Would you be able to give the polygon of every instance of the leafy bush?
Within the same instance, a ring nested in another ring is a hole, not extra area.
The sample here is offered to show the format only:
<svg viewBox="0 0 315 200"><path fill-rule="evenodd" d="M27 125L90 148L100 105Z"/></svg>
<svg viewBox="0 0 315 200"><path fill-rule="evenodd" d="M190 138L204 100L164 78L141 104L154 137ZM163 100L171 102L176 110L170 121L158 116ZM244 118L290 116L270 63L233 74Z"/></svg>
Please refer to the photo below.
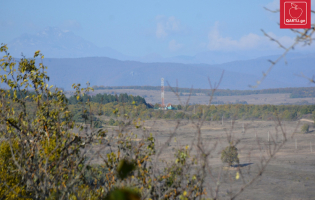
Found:
<svg viewBox="0 0 315 200"><path fill-rule="evenodd" d="M38 68L35 65L35 58L39 57L43 58L39 51L35 52L34 59L30 59L22 58L17 68L15 61L7 52L7 46L1 46L0 51L7 53L0 61L0 69L8 74L0 74L1 82L9 87L9 91L0 87L0 125L1 151L0 160L2 169L0 170L1 194L0 198L12 199L17 197L23 199L45 199L53 196L57 199L68 199L77 191L78 187L84 187L82 174L84 174L86 167L86 154L82 153L81 149L92 142L96 133L92 133L87 137L80 137L73 130L76 126L78 130L83 130L84 127L75 123L72 118L72 115L68 108L67 98L63 92L57 89L53 90L46 84L49 79L46 73L46 67L41 63ZM73 86L79 96L82 92L88 92L89 88L81 90L78 84ZM34 90L30 95L27 90Z"/></svg>
<svg viewBox="0 0 315 200"><path fill-rule="evenodd" d="M307 124L303 124L301 128L301 132L304 133L310 132L309 131L309 125Z"/></svg>
<svg viewBox="0 0 315 200"><path fill-rule="evenodd" d="M15 151L20 151L20 149L17 142L13 140L11 144L7 141L1 141L0 144L0 177L1 182L7 184L1 184L0 187L0 197L4 197L4 199L14 199L18 198L19 195L27 195L25 186L20 186L19 184L22 180L21 172L20 174L18 170L18 169L14 162L14 160L11 153L11 148L17 150ZM10 189L13 188L12 190Z"/></svg>
<svg viewBox="0 0 315 200"><path fill-rule="evenodd" d="M184 168L182 163L173 163L160 174L154 174L154 165L151 163L155 155L155 138L151 135L146 134L139 140L135 134L126 130L122 132L114 132L110 137L101 129L94 129L91 122L95 121L91 102L78 102L82 112L75 116L71 113L65 94L59 90L52 91L47 83L49 79L45 71L46 67L41 64L36 68L34 59L21 59L17 68L12 57L7 54L0 62L0 69L8 73L0 76L1 81L8 86L9 90L0 88L0 136L1 140L0 147L0 198L9 199L113 199L139 199L144 195L157 196L160 191L164 191L162 196L174 198L184 192L180 190L182 186L181 178ZM185 180L187 189L191 188L190 197L197 197L202 195L203 191L190 181L192 176L187 176ZM98 145L105 155L101 158L104 162L96 167L90 164L93 157L102 155L93 151L94 145ZM126 126L123 120L129 120L129 115L119 113L119 109L115 109L114 115L122 117L118 120L109 120L120 126ZM90 88L82 89L79 84L72 86L75 90L76 99L80 99ZM140 118L136 118L128 124L138 129L142 128ZM84 119L83 123L76 124L72 116ZM144 106L133 103L132 111ZM34 94L26 95L30 87L34 90ZM168 180L171 173L173 184L169 185ZM6 46L1 46L1 52L7 52ZM41 56L38 50L33 57ZM95 125L100 126L100 122ZM154 187L159 184L159 188Z"/></svg>
<svg viewBox="0 0 315 200"><path fill-rule="evenodd" d="M229 167L230 166L234 163L239 163L238 152L237 148L231 143L231 144L224 149L221 153L221 159L223 163L228 163Z"/></svg>

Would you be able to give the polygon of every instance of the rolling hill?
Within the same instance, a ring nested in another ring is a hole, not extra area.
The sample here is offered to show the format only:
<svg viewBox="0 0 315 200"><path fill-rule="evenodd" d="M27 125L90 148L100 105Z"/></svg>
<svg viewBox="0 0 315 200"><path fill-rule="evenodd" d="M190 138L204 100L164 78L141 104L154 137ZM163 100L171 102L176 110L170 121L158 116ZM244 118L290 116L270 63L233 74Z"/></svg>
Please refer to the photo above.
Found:
<svg viewBox="0 0 315 200"><path fill-rule="evenodd" d="M209 88L208 76L213 83L219 81L222 71L225 70L223 79L220 88L225 89L249 89L248 84L254 84L261 76L261 72L266 70L269 65L266 58L242 61L236 61L218 65L196 64L166 63L145 63L134 61L124 61L103 57L90 57L86 58L50 58L44 59L44 65L49 67L48 71L51 78L51 84L67 89L71 88L72 83L84 83L89 82L93 85L116 86L126 86L135 85L139 86L148 85L155 86L160 85L160 79L163 77L172 86L176 86L177 79L179 87ZM306 56L297 56L287 59L288 65L283 63L279 63L258 89L292 87L302 87L311 86L306 79L296 76L300 71L307 75L311 75L315 74L315 69L313 65L315 62L315 56Z"/></svg>

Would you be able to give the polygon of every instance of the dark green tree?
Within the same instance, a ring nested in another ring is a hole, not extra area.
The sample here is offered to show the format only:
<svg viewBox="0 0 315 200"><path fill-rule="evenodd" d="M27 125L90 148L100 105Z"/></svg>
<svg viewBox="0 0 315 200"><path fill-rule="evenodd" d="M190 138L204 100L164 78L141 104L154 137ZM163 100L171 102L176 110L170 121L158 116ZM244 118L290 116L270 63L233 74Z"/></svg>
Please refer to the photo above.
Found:
<svg viewBox="0 0 315 200"><path fill-rule="evenodd" d="M230 167L233 163L235 163L239 164L238 151L236 147L231 143L230 144L230 145L225 148L221 153L221 159L223 163L227 163Z"/></svg>

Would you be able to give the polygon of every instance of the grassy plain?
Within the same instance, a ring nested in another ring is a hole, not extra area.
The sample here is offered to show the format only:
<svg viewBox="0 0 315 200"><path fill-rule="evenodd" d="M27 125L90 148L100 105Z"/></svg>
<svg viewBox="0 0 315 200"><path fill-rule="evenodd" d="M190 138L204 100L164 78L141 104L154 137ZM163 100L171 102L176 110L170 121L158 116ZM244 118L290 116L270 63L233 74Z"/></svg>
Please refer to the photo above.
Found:
<svg viewBox="0 0 315 200"><path fill-rule="evenodd" d="M298 121L282 121L281 123L283 130L287 135L288 141L275 157L270 163L263 175L258 178L251 186L240 195L237 199L267 199L271 200L286 199L313 199L315 195L314 187L315 183L315 129L311 120L306 119ZM227 135L231 135L234 141L240 140L237 146L239 153L240 164L248 165L241 168L243 174L246 181L250 180L257 173L261 159L268 156L269 144L272 149L275 144L280 144L283 139L280 126L274 121L245 121L237 120L235 121L224 121L223 126L221 121L211 122L205 122L201 128L202 140L206 147L210 149L217 145L212 152L212 157L210 163L214 177L218 177L223 165L220 159L220 153L228 144L227 139ZM201 122L184 120L180 121L178 129L174 133L174 129L179 121L173 120L149 120L145 121L141 129L132 128L128 131L138 134L139 138L146 133L152 133L156 138L157 149L163 149L160 158L166 160L170 161L174 160L173 156L178 148L183 148L187 145L191 146L197 132L196 125ZM236 170L233 168L223 168L220 180L221 185L220 190L220 196L224 198L228 198L228 190L237 191L242 185L241 179L235 180ZM300 127L305 123L311 124L309 133L305 134L300 134ZM108 126L109 133L117 132L120 127ZM173 136L169 145L164 145L171 136ZM215 182L209 178L209 184L215 185L216 181ZM234 183L231 189L229 185L230 180ZM270 140L268 143L268 131ZM193 150L192 155L197 154ZM163 165L161 162L157 165ZM98 162L97 158L94 162ZM312 153L310 144L312 146Z"/></svg>

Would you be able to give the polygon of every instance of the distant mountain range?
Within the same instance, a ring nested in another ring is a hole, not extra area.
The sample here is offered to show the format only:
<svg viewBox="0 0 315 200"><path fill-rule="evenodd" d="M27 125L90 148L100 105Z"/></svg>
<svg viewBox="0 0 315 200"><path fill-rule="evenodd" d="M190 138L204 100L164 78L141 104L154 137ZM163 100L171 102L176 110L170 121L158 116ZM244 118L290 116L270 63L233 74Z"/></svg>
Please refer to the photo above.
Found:
<svg viewBox="0 0 315 200"><path fill-rule="evenodd" d="M176 86L176 79L179 87L191 87L204 89L209 88L208 76L213 84L219 81L222 71L225 70L224 76L220 88L223 89L251 89L247 86L250 84L254 85L262 76L261 72L267 70L269 64L265 58L256 59L244 61L236 61L218 65L196 64L166 63L145 63L134 61L124 61L103 57L93 57L89 58L62 58L58 59L52 58L43 59L44 65L48 66L48 72L51 79L51 84L70 89L72 83L84 83L88 82L92 85L117 86L132 86L130 85L142 86L146 85L153 86L158 86L162 77L172 86ZM257 89L297 87L315 86L309 84L309 81L296 75L302 72L307 76L311 76L315 74L315 56L299 56L287 58L288 65L281 63L277 64L271 73Z"/></svg>
<svg viewBox="0 0 315 200"><path fill-rule="evenodd" d="M88 41L87 41L70 31L63 31L58 28L49 27L34 35L28 34L24 34L8 43L9 50L11 54L16 57L20 57L22 52L27 57L32 57L35 51L40 50L46 56L50 58L77 58L81 57L104 56L109 57L117 59L125 59L126 56L115 50L111 48L107 47L101 48Z"/></svg>
<svg viewBox="0 0 315 200"><path fill-rule="evenodd" d="M245 55L241 55L236 53L228 52L225 53L219 52L208 51L206 52L199 53L194 56L177 56L164 58L158 54L150 54L142 57L138 57L132 58L130 59L133 60L143 62L164 62L173 63L194 64L217 64L229 62L239 60L247 60L252 58L252 57Z"/></svg>
<svg viewBox="0 0 315 200"><path fill-rule="evenodd" d="M49 66L48 71L51 78L50 83L66 89L71 89L72 83L85 83L88 81L93 85L116 86L129 86L134 85L141 86L145 85L156 86L160 84L160 80L163 76L173 87L178 79L179 87L209 88L208 76L213 83L219 81L222 71L225 70L224 76L220 88L225 89L249 89L248 84L254 85L262 76L262 72L267 70L270 64L267 60L276 58L277 56L262 57L255 59L251 59L245 55L238 55L231 53L206 52L192 56L180 56L168 58L163 58L157 54L153 54L142 57L135 58L129 57L111 48L101 48L87 41L71 32L49 27L42 31L34 35L25 34L15 39L8 44L9 52L16 57L20 57L22 51L26 57L31 57L36 50L40 50L45 54L44 65ZM275 66L271 73L261 85L258 89L314 86L309 84L307 80L298 76L301 72L310 77L315 75L315 54L291 54L286 57L287 65L282 61Z"/></svg>

